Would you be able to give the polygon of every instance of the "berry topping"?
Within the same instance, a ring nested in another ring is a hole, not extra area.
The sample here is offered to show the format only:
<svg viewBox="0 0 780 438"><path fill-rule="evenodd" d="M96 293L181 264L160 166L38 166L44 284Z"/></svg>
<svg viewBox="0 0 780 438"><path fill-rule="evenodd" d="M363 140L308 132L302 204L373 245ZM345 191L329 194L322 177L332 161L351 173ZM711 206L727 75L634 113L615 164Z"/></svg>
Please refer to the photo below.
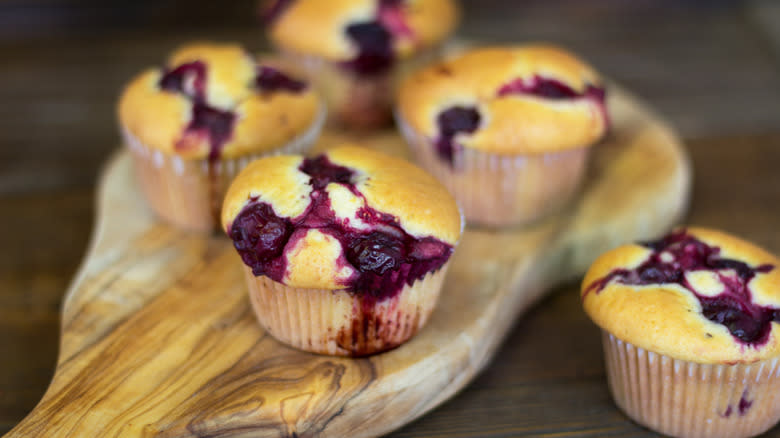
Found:
<svg viewBox="0 0 780 438"><path fill-rule="evenodd" d="M517 78L501 86L497 93L498 97L503 97L513 95L529 95L552 100L579 99L587 99L592 101L599 107L606 125L609 121L605 102L606 94L605 89L588 84L583 92L578 92L563 82L553 79L543 77L538 75L531 78Z"/></svg>
<svg viewBox="0 0 780 438"><path fill-rule="evenodd" d="M267 275L272 278L284 275L284 265L278 262L283 250L291 235L293 229L291 223L288 219L281 218L274 213L272 208L267 203L252 203L243 209L241 213L235 220L230 230L230 236L244 263L252 268L255 275Z"/></svg>
<svg viewBox="0 0 780 438"><path fill-rule="evenodd" d="M390 32L378 21L352 24L346 27L346 32L349 38L355 43L358 48L358 55L352 60L347 62L346 65L359 74L365 76L377 75L386 72L392 65L394 61L394 54L392 48L392 37Z"/></svg>
<svg viewBox="0 0 780 438"><path fill-rule="evenodd" d="M340 242L346 260L357 271L345 285L347 289L368 299L379 300L395 296L403 287L423 278L430 272L436 271L444 265L453 251L452 246L432 237L417 238L406 233L400 226L397 218L365 205L365 199L355 186L355 170L334 164L325 155L317 157L305 159L298 169L311 177L309 183L312 187L310 204L303 214L291 219L277 217L268 204L253 200L237 216L230 228L229 233L244 262L250 267L255 275L265 275L278 282L283 282L286 268L285 248L299 235L298 230L315 229L331 236ZM326 189L329 183L345 184L356 195L362 198L365 206L358 210L357 217L369 227L353 228L346 219L336 218Z"/></svg>
<svg viewBox="0 0 780 438"><path fill-rule="evenodd" d="M364 237L357 238L350 243L346 252L347 258L358 270L364 273L373 273L379 275L384 275L388 270L397 269L404 258L404 249L402 243L397 237L378 231L374 231Z"/></svg>
<svg viewBox="0 0 780 438"><path fill-rule="evenodd" d="M218 160L223 146L232 136L235 114L230 111L223 111L208 105L206 91L207 65L201 61L194 61L177 66L164 72L158 84L161 89L182 94L193 101L191 120L177 145L178 149L187 149L190 144L189 140L192 136L208 138L210 146L209 159L212 163Z"/></svg>
<svg viewBox="0 0 780 438"><path fill-rule="evenodd" d="M334 164L324 155L317 156L319 157L305 159L302 164L300 170L311 177L311 184L315 190L322 190L331 182L339 183L349 185L353 185L352 179L355 172L348 168Z"/></svg>
<svg viewBox="0 0 780 438"><path fill-rule="evenodd" d="M219 160L222 148L231 138L236 118L235 112L219 109L210 105L207 98L207 84L208 66L204 61L194 61L179 65L164 71L157 85L164 90L184 95L193 102L191 121L185 130L177 147L182 150L191 146L190 137L207 137L210 145L209 158L213 163ZM306 83L295 79L274 68L266 66L258 66L256 76L254 80L254 86L263 92L287 91L297 93L306 89Z"/></svg>
<svg viewBox="0 0 780 438"><path fill-rule="evenodd" d="M306 87L306 83L295 79L273 68L265 66L260 66L255 81L257 88L264 92L283 91L287 91L296 93L303 91Z"/></svg>
<svg viewBox="0 0 780 438"><path fill-rule="evenodd" d="M634 269L615 269L606 276L591 283L585 291L585 295L594 289L598 293L611 281L629 285L677 284L691 292L700 302L702 315L709 320L725 326L734 337L748 345L760 345L767 341L772 321L780 322L780 309L766 307L753 303L749 283L757 274L770 272L775 266L763 265L752 267L742 261L720 257L720 248L708 245L682 230L671 234L657 241L641 243L653 251L647 260ZM722 286L722 291L714 295L697 290L687 274L701 271L713 273Z"/></svg>
<svg viewBox="0 0 780 438"><path fill-rule="evenodd" d="M193 61L195 62L186 63L169 70L165 71L159 82L160 88L169 91L183 94L192 99L205 100L206 72L206 65L200 61Z"/></svg>
<svg viewBox="0 0 780 438"><path fill-rule="evenodd" d="M203 135L208 137L211 145L209 156L210 161L215 161L219 159L221 148L231 137L235 120L235 115L233 112L223 111L210 107L199 102L196 102L193 107L192 119L186 130L187 134Z"/></svg>
<svg viewBox="0 0 780 438"><path fill-rule="evenodd" d="M400 0L378 0L377 14L374 20L349 24L345 29L346 36L354 43L358 50L357 55L351 60L342 64L359 75L366 76L380 75L389 71L395 61L394 44L394 38L409 38L413 36L411 28L407 25L403 10L404 2Z"/></svg>
<svg viewBox="0 0 780 438"><path fill-rule="evenodd" d="M516 94L527 94L549 99L564 99L591 98L603 104L605 93L604 89L588 84L584 92L578 92L565 83L554 79L546 78L539 76L535 76L529 79L521 78L516 79L505 84L500 87L497 93L499 97Z"/></svg>
<svg viewBox="0 0 780 438"><path fill-rule="evenodd" d="M468 107L454 106L440 113L437 118L437 123L439 128L440 136L435 143L438 155L443 159L452 165L454 162L454 157L455 149L461 147L454 142L455 135L462 132L470 134L476 131L479 127L481 119L479 112L473 107Z"/></svg>

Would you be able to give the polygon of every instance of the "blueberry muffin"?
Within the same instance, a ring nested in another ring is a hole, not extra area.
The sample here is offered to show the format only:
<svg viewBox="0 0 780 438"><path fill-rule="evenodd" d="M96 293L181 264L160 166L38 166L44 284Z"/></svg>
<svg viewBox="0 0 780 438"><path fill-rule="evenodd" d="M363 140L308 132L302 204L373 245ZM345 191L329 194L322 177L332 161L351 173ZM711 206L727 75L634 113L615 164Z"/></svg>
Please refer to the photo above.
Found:
<svg viewBox="0 0 780 438"><path fill-rule="evenodd" d="M441 180L460 202L469 223L492 226L518 225L532 222L563 207L576 192L583 178L590 147L602 138L609 124L605 101L605 90L597 73L585 63L562 49L546 45L529 45L518 47L477 49L432 65L412 75L402 84L397 113L398 122L420 165Z"/></svg>
<svg viewBox="0 0 780 438"><path fill-rule="evenodd" d="M780 416L780 266L777 257L745 241L722 232L700 228L679 229L658 241L622 246L599 257L586 274L582 287L582 300L586 312L602 330L609 386L617 405L637 422L662 433L680 437L746 437L759 434L776 424Z"/></svg>
<svg viewBox="0 0 780 438"><path fill-rule="evenodd" d="M413 336L427 321L436 302L452 254L461 234L461 218L454 200L434 178L406 161L358 147L343 146L313 158L291 155L263 158L252 163L238 175L227 193L222 213L223 226L243 261L252 305L262 326L277 339L298 349L324 354L362 356L394 348Z"/></svg>
<svg viewBox="0 0 780 438"><path fill-rule="evenodd" d="M336 123L347 127L372 128L389 122L397 80L407 73L435 59L442 44L455 29L459 16L456 0L340 0L334 1L306 0L279 0L264 3L270 40L282 53L308 71L312 80L328 102L331 116Z"/></svg>
<svg viewBox="0 0 780 438"><path fill-rule="evenodd" d="M257 60L239 46L230 44L199 43L183 47L172 54L164 66L148 69L133 79L125 88L120 99L118 112L121 129L131 152L138 181L152 208L164 219L180 227L196 230L218 229L220 209L225 190L236 173L252 159L269 154L302 152L312 145L322 125L325 110L313 88L292 73L276 59Z"/></svg>

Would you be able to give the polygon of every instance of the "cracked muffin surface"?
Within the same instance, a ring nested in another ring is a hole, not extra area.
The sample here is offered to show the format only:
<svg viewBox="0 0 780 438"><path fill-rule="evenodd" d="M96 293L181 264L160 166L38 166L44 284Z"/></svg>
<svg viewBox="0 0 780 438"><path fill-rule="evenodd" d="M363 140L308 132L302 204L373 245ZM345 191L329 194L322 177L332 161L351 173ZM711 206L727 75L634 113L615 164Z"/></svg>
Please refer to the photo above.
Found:
<svg viewBox="0 0 780 438"><path fill-rule="evenodd" d="M354 292L390 296L444 265L452 253L462 229L460 213L450 194L431 176L406 161L353 146L342 146L328 151L318 157L280 156L261 159L249 165L235 180L228 191L222 213L223 226L245 263L257 275L265 275L277 282L296 287L352 290Z"/></svg>
<svg viewBox="0 0 780 438"><path fill-rule="evenodd" d="M199 43L183 47L173 53L163 67L148 69L133 79L123 91L119 105L119 118L123 128L145 145L169 155L176 155L186 159L208 158L214 160L270 150L284 145L302 134L314 124L321 110L319 100L311 88L277 60L270 58L257 60L238 45L229 44Z"/></svg>
<svg viewBox="0 0 780 438"><path fill-rule="evenodd" d="M578 58L561 48L544 44L513 47L497 47L476 49L430 66L409 77L402 85L399 100L399 116L414 130L436 141L439 154L444 158L452 155L452 148L467 148L500 154L540 154L587 147L599 140L608 128L609 120L606 109L604 84L595 70Z"/></svg>
<svg viewBox="0 0 780 438"><path fill-rule="evenodd" d="M582 294L583 306L595 323L619 339L652 351L689 361L703 363L749 363L778 356L780 352L780 274L777 257L750 243L720 231L694 227L678 230L658 241L622 246L599 257L590 268L583 281Z"/></svg>
<svg viewBox="0 0 780 438"><path fill-rule="evenodd" d="M270 29L270 38L277 46L300 53L313 54L332 61L343 62L345 66L359 74L370 75L389 69L394 62L441 43L454 29L459 19L459 11L455 2L451 0L338 0L325 2L318 0L279 0L266 3L265 10Z"/></svg>

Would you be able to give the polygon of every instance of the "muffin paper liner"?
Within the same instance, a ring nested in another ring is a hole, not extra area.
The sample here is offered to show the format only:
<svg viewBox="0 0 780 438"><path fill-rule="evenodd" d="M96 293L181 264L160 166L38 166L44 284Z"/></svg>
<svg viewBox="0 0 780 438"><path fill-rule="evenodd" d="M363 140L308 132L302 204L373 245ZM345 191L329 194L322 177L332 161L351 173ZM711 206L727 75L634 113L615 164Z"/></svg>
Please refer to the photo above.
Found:
<svg viewBox="0 0 780 438"><path fill-rule="evenodd" d="M230 159L221 159L212 163L207 158L199 159L184 159L176 155L168 155L155 148L145 145L126 129L122 129L123 137L132 155L137 180L150 206L161 218L181 228L200 231L210 231L219 227L219 214L225 192L235 176L252 161L261 157L285 154L301 154L311 148L317 139L326 118L326 111L323 106L310 128L282 147Z"/></svg>
<svg viewBox="0 0 780 438"><path fill-rule="evenodd" d="M671 436L687 438L750 437L761 433L772 427L780 418L780 358L769 359L749 364L702 364L676 359L649 351L618 339L606 331L602 331L602 335L609 388L617 405L633 420L649 428Z"/></svg>
<svg viewBox="0 0 780 438"><path fill-rule="evenodd" d="M449 262L438 270L415 282L411 286L407 285L395 296L381 300L375 300L343 290L312 289L291 287L274 281L265 276L255 277L250 268L244 266L251 303L260 324L277 340L298 349L321 354L345 356L360 356L377 353L396 347L411 338L427 321L436 303Z"/></svg>
<svg viewBox="0 0 780 438"><path fill-rule="evenodd" d="M574 198L584 179L590 147L586 147L559 152L535 155L501 155L463 147L462 153L455 153L454 163L450 164L437 155L433 140L416 131L397 115L398 124L418 163L444 184L462 206L467 221L472 224L497 227L530 224L562 209Z"/></svg>
<svg viewBox="0 0 780 438"><path fill-rule="evenodd" d="M442 51L439 47L426 50L404 59L398 60L390 71L381 74L364 76L356 74L343 67L341 63L329 60L318 56L298 53L287 50L280 50L283 56L292 63L299 66L318 90L328 105L329 117L329 125L340 127L347 127L363 129L377 128L389 124L397 86L404 77L419 68L439 58Z"/></svg>

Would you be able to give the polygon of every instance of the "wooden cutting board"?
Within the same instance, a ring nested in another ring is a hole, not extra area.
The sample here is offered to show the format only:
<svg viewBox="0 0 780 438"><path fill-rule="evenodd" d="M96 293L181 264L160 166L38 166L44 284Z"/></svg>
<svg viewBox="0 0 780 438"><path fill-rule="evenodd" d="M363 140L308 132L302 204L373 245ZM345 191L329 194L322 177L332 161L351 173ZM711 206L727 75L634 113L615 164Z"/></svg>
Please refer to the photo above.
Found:
<svg viewBox="0 0 780 438"><path fill-rule="evenodd" d="M617 89L609 99L615 127L607 140L596 148L589 179L578 201L567 211L531 228L500 231L468 229L456 253L438 305L428 325L411 341L390 352L363 359L337 358L308 354L285 347L266 334L256 322L250 308L237 254L226 237L182 232L157 221L136 188L127 152L118 152L107 165L99 185L96 226L89 252L64 299L60 351L54 379L37 407L6 437L185 437L374 436L391 431L419 417L452 396L485 367L516 320L547 291L559 282L579 276L598 254L622 242L658 236L679 220L687 204L691 177L686 155L673 131L634 98ZM405 143L392 131L356 139L371 147L406 155ZM326 147L350 138L344 134L326 133L318 147Z"/></svg>

